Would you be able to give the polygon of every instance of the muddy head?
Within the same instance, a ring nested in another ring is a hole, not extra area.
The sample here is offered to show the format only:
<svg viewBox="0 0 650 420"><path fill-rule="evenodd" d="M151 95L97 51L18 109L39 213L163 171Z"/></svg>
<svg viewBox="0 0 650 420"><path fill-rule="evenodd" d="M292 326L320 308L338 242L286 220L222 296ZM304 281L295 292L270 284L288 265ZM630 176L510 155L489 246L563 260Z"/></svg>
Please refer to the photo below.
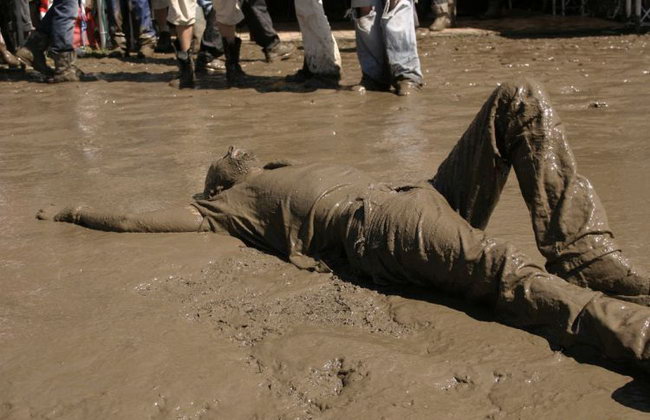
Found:
<svg viewBox="0 0 650 420"><path fill-rule="evenodd" d="M230 146L226 154L222 157L211 164L206 175L204 189L204 197L208 199L213 197L222 191L227 189L240 182L249 174L260 170L256 156L251 152L238 148L234 146Z"/></svg>

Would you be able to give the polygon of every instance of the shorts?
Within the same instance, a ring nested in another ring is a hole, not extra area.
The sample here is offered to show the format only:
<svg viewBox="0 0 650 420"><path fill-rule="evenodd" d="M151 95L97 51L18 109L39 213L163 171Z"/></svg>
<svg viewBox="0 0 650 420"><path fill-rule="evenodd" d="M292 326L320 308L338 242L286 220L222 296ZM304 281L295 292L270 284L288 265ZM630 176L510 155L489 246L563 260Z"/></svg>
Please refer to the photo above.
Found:
<svg viewBox="0 0 650 420"><path fill-rule="evenodd" d="M196 0L161 0L168 3L169 7L167 21L173 25L182 26L186 26L193 25L196 20L196 12L197 4Z"/></svg>
<svg viewBox="0 0 650 420"><path fill-rule="evenodd" d="M244 17L241 8L240 0L213 0L213 6L215 10L217 19L218 22L227 25L235 25L239 23Z"/></svg>

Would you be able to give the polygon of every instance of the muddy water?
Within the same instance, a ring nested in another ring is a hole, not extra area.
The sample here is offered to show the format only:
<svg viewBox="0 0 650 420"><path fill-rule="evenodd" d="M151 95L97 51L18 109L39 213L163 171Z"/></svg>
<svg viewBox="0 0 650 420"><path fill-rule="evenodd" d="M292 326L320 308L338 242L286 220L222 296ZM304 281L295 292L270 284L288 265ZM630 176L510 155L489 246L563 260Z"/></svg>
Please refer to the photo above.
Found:
<svg viewBox="0 0 650 420"><path fill-rule="evenodd" d="M650 242L648 169L650 120L650 37L616 37L516 40L494 37L422 38L420 47L427 85L420 95L402 99L390 94L335 91L300 92L283 85L281 77L302 65L299 57L273 65L263 64L257 47L245 45L245 70L256 77L250 88L227 89L222 75L208 77L196 90L179 92L166 87L174 66L167 56L147 64L106 59L81 59L80 67L99 74L101 81L60 86L18 80L14 74L0 73L2 122L0 156L0 418L163 418L417 418L592 418L643 419L650 411L650 386L644 377L609 364L578 363L538 336L497 324L485 313L449 299L373 289L324 274L302 272L275 258L244 247L235 239L209 234L142 235L96 232L69 225L35 221L34 214L44 204L84 203L121 211L146 211L183 203L200 190L207 163L233 143L256 151L262 157L351 164L389 181L400 182L430 176L498 81L531 75L545 83L566 124L581 171L594 182L625 252L643 268L650 269L645 246ZM526 211L513 178L487 230L513 242L542 262L535 248ZM345 72L343 84L350 85L360 77L351 41L341 42Z"/></svg>

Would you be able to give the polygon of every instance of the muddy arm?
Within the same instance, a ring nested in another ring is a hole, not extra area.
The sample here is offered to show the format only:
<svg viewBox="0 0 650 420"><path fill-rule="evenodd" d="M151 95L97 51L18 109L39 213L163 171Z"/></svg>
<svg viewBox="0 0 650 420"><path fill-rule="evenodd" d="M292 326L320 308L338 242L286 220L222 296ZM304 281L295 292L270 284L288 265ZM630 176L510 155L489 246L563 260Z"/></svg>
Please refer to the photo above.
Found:
<svg viewBox="0 0 650 420"><path fill-rule="evenodd" d="M41 220L50 220L77 224L92 229L119 232L199 232L203 217L193 206L187 206L134 214L119 214L97 210L84 206L71 206L58 211L53 210L53 207L42 209L37 213L36 217Z"/></svg>

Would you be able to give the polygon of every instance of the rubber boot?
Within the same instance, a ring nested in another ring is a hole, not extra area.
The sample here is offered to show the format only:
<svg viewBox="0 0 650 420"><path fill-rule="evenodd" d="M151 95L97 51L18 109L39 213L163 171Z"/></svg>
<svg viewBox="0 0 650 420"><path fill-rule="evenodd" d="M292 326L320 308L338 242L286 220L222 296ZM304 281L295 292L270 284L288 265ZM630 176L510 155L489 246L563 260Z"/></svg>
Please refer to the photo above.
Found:
<svg viewBox="0 0 650 420"><path fill-rule="evenodd" d="M7 48L4 42L0 42L0 63L4 63L11 67L20 67L20 62Z"/></svg>
<svg viewBox="0 0 650 420"><path fill-rule="evenodd" d="M236 37L232 43L224 38L224 47L226 59L226 77L229 84L234 85L241 83L245 78L245 74L242 69L239 62L241 46L241 39Z"/></svg>
<svg viewBox="0 0 650 420"><path fill-rule="evenodd" d="M119 58L128 56L127 45L125 34L121 32L116 32L113 36L111 40L112 45L112 49L108 51L108 56L114 58Z"/></svg>
<svg viewBox="0 0 650 420"><path fill-rule="evenodd" d="M57 53L53 55L55 65L54 74L47 81L50 83L73 82L79 81L82 73L74 64L76 60L76 53L73 51L69 51L65 52Z"/></svg>
<svg viewBox="0 0 650 420"><path fill-rule="evenodd" d="M160 53L169 53L174 52L174 49L170 32L166 31L162 31L159 35L155 48L155 52Z"/></svg>
<svg viewBox="0 0 650 420"><path fill-rule="evenodd" d="M435 16L434 22L430 25L429 29L432 31L441 31L448 28L452 27L452 18L451 18L449 5L450 4L446 3L441 4L432 4L432 10Z"/></svg>
<svg viewBox="0 0 650 420"><path fill-rule="evenodd" d="M488 4L488 7L486 11L482 16L481 14L481 18L486 19L492 19L499 18L501 15L501 0L490 0Z"/></svg>
<svg viewBox="0 0 650 420"><path fill-rule="evenodd" d="M179 69L179 77L171 84L178 84L178 89L190 88L194 88L195 84L195 74L194 63L193 59L189 50L184 52L182 51L177 52L177 61Z"/></svg>
<svg viewBox="0 0 650 420"><path fill-rule="evenodd" d="M139 47L138 58L153 58L156 46L156 37L152 36L144 35L145 36L140 36L139 41Z"/></svg>
<svg viewBox="0 0 650 420"><path fill-rule="evenodd" d="M51 76L54 74L54 70L47 65L45 52L48 47L50 42L49 37L38 31L33 31L28 38L23 46L17 50L15 55L17 59L25 65L31 67L35 70L47 76Z"/></svg>

